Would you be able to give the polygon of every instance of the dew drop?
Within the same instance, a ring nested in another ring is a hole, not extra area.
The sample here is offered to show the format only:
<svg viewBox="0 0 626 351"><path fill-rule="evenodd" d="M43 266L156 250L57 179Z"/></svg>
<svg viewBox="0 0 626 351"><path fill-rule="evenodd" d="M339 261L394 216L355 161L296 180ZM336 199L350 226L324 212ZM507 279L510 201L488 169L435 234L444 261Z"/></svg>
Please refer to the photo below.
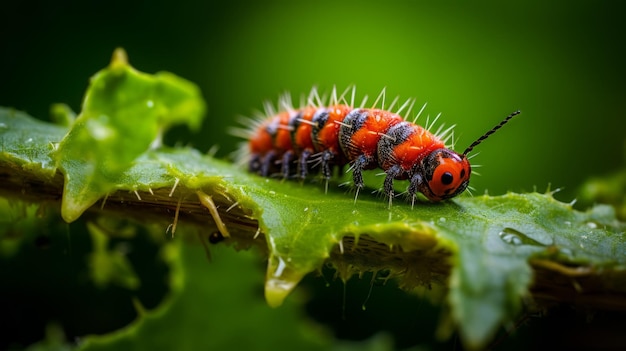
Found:
<svg viewBox="0 0 626 351"><path fill-rule="evenodd" d="M597 223L593 222L587 222L586 224L589 228L594 229L596 229L598 227Z"/></svg>
<svg viewBox="0 0 626 351"><path fill-rule="evenodd" d="M508 244L515 245L519 245L523 244L521 239L517 234L508 232L503 230L503 231L499 233L500 238L506 243Z"/></svg>
<svg viewBox="0 0 626 351"><path fill-rule="evenodd" d="M286 297L294 288L306 273L297 271L292 268L286 263L290 261L288 257L287 262L281 256L272 256L268 266L268 272L265 284L265 293L266 299L269 305L275 307L280 306Z"/></svg>
<svg viewBox="0 0 626 351"><path fill-rule="evenodd" d="M286 266L286 264L284 260L280 257L278 257L278 263L276 268L273 274L273 277L278 277L282 276L284 270Z"/></svg>
<svg viewBox="0 0 626 351"><path fill-rule="evenodd" d="M499 236L505 243L517 246L522 245L543 246L547 246L531 238L525 234L515 229L509 227L505 227L499 234Z"/></svg>

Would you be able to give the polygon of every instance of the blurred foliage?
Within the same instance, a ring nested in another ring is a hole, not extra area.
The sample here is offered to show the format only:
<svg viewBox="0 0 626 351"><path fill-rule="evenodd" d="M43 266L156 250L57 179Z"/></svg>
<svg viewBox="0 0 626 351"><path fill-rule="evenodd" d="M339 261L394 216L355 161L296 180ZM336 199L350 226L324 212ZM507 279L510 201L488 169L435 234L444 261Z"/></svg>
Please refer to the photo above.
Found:
<svg viewBox="0 0 626 351"><path fill-rule="evenodd" d="M616 210L617 217L622 221L626 221L626 169L603 176L592 177L583 184L580 189L580 204L583 206L588 206L599 203L612 205Z"/></svg>
<svg viewBox="0 0 626 351"><path fill-rule="evenodd" d="M179 240L163 246L162 255L171 266L170 291L166 301L157 309L145 312L139 305L139 318L129 326L110 334L85 338L79 350L154 350L159 349L196 350L201 349L264 350L282 344L302 350L319 350L330 345L328 337L321 331L300 315L297 299L277 313L266 305L261 297L262 267L255 252L243 252L236 254L232 251L214 249L215 261L209 267L201 246L185 244Z"/></svg>

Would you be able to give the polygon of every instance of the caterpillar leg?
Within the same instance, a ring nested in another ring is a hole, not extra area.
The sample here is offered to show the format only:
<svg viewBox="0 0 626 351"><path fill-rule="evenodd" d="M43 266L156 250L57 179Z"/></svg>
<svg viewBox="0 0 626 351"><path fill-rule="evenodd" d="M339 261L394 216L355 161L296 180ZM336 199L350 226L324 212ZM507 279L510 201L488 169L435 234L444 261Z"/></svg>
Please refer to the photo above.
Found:
<svg viewBox="0 0 626 351"><path fill-rule="evenodd" d="M306 179L309 169L308 170L308 165L309 159L312 154L311 150L306 149L308 150L303 150L298 160L298 170L297 168L298 177L302 180Z"/></svg>
<svg viewBox="0 0 626 351"><path fill-rule="evenodd" d="M421 183L422 183L422 176L418 173L416 173L411 177L410 182L407 191L411 199L411 206L413 207L417 193Z"/></svg>
<svg viewBox="0 0 626 351"><path fill-rule="evenodd" d="M373 157L365 155L359 155L354 161L351 166L354 186L356 187L355 202L356 202L358 195L360 191L364 186L364 184L362 172L365 166L369 164L373 161Z"/></svg>
<svg viewBox="0 0 626 351"><path fill-rule="evenodd" d="M270 174L272 168L272 164L275 160L275 152L273 151L269 151L261 160L260 171L260 175L264 177L268 177Z"/></svg>
<svg viewBox="0 0 626 351"><path fill-rule="evenodd" d="M390 210L392 202L394 196L393 181L402 171L402 167L395 165L386 170L386 176L384 182L383 189L384 187L384 193L389 196L389 200L388 207Z"/></svg>
<svg viewBox="0 0 626 351"><path fill-rule="evenodd" d="M260 155L256 154L252 154L250 160L248 164L248 168L249 172L254 173L259 173L261 169L261 159Z"/></svg>
<svg viewBox="0 0 626 351"><path fill-rule="evenodd" d="M282 159L281 170L281 174L283 178L284 179L288 179L290 175L291 171L291 164L294 159L295 153L291 150L284 152Z"/></svg>
<svg viewBox="0 0 626 351"><path fill-rule="evenodd" d="M334 156L334 154L330 151L327 150L322 152L321 159L321 168L322 176L325 181L325 193L327 193L329 180L331 177L331 162Z"/></svg>

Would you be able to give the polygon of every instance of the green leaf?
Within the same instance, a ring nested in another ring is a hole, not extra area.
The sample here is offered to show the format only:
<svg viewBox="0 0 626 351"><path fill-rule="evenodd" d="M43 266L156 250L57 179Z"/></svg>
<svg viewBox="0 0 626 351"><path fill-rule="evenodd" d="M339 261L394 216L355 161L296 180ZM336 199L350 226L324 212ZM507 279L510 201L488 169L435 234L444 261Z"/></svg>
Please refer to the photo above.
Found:
<svg viewBox="0 0 626 351"><path fill-rule="evenodd" d="M559 203L548 194L509 194L497 197L463 197L440 204L420 203L413 207L399 201L388 211L383 200L362 195L355 204L353 198L334 187L326 195L320 185L276 181L247 174L230 165L201 154L192 149L163 149L145 152L130 168L112 181L120 192L143 190L141 203L150 207L148 191L162 189L176 197L195 198L194 190L206 190L216 198L223 197L224 206L234 205L242 213L257 220L267 243L269 255L265 290L268 303L273 306L279 305L305 274L318 270L329 259L344 278L363 271L388 270L407 287L446 282L449 273L449 301L454 319L468 346L479 346L487 340L501 323L511 320L519 309L521 298L526 295L533 278L531 262L535 260L549 260L557 264L590 266L597 270L622 272L612 284L625 290L626 243L623 224L617 221L610 207L603 206L588 212L577 212L568 204ZM12 114L4 113L1 121L11 130L14 123L28 129L28 124L41 125L32 119L18 120L5 117ZM45 132L32 140L33 146L50 143ZM16 151L13 157L29 165L27 157ZM250 240L250 234L236 233L235 240Z"/></svg>
<svg viewBox="0 0 626 351"><path fill-rule="evenodd" d="M4 161L10 161L20 165L20 168L28 172L32 172L49 181L57 172L55 161L50 158L49 154L54 148L54 144L61 140L67 132L67 128L39 121L22 112L7 108L0 108L0 152Z"/></svg>
<svg viewBox="0 0 626 351"><path fill-rule="evenodd" d="M194 130L199 128L204 110L204 103L196 86L191 83L166 72L159 73L153 76L136 71L128 64L125 52L121 49L117 49L109 66L92 77L91 82L84 99L83 109L69 132L59 144L53 156L65 179L62 208L62 216L68 223L79 217L86 209L115 188L117 178L125 171L130 168L137 158L149 149L151 145L159 145L162 132L172 124L185 123Z"/></svg>
<svg viewBox="0 0 626 351"><path fill-rule="evenodd" d="M543 279L541 274L556 274L573 279L582 275L595 278L575 284L595 284L590 291L626 293L626 248L625 225L617 220L611 206L597 206L586 212L575 211L570 204L558 202L549 194L508 194L501 196L460 197L443 203L418 203L413 207L399 200L389 210L385 201L362 192L357 201L333 183L326 194L322 185L267 179L248 174L228 163L211 158L192 149L149 148L161 126L168 125L162 118L167 112L153 114L151 110L200 111L201 103L189 103L196 98L182 98L176 89L156 89L152 84L160 80L134 72L123 60L115 59L110 67L95 77L85 99L85 108L53 155L65 179L62 211L65 221L72 221L98 200L103 199L100 209L143 217L154 211L155 222L174 231L178 220L198 224L209 232L215 228L228 240L242 247L253 245L266 248L269 257L265 282L265 297L270 306L279 306L305 275L318 270L326 263L333 264L342 279L367 271L385 271L407 289L439 283L447 285L451 316L467 347L481 347L492 337L499 326L512 320L519 311L522 299L537 288L546 289L541 295L562 298L556 282ZM2 109L0 113L0 140L4 148L0 163L15 173L5 185L43 182L49 192L55 189L54 162L46 155L63 128L36 121L20 113Z"/></svg>

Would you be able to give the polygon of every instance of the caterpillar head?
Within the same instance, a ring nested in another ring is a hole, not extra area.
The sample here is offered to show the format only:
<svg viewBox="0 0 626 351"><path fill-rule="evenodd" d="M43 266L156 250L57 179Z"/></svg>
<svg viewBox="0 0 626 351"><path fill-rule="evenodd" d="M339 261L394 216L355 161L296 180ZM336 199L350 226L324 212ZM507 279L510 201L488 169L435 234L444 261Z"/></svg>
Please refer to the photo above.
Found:
<svg viewBox="0 0 626 351"><path fill-rule="evenodd" d="M442 148L432 151L422 162L421 168L422 172L422 182L419 190L423 194L431 201L436 202L451 198L461 193L468 187L471 171L471 167L468 158L451 150Z"/></svg>
<svg viewBox="0 0 626 351"><path fill-rule="evenodd" d="M433 151L423 159L419 170L414 170L414 174L419 176L411 180L415 187L431 201L436 202L451 198L460 194L468 187L471 171L471 167L467 155L475 147L508 122L508 121L521 112L517 110L508 116L498 124L475 141L461 154L446 148L437 149Z"/></svg>

